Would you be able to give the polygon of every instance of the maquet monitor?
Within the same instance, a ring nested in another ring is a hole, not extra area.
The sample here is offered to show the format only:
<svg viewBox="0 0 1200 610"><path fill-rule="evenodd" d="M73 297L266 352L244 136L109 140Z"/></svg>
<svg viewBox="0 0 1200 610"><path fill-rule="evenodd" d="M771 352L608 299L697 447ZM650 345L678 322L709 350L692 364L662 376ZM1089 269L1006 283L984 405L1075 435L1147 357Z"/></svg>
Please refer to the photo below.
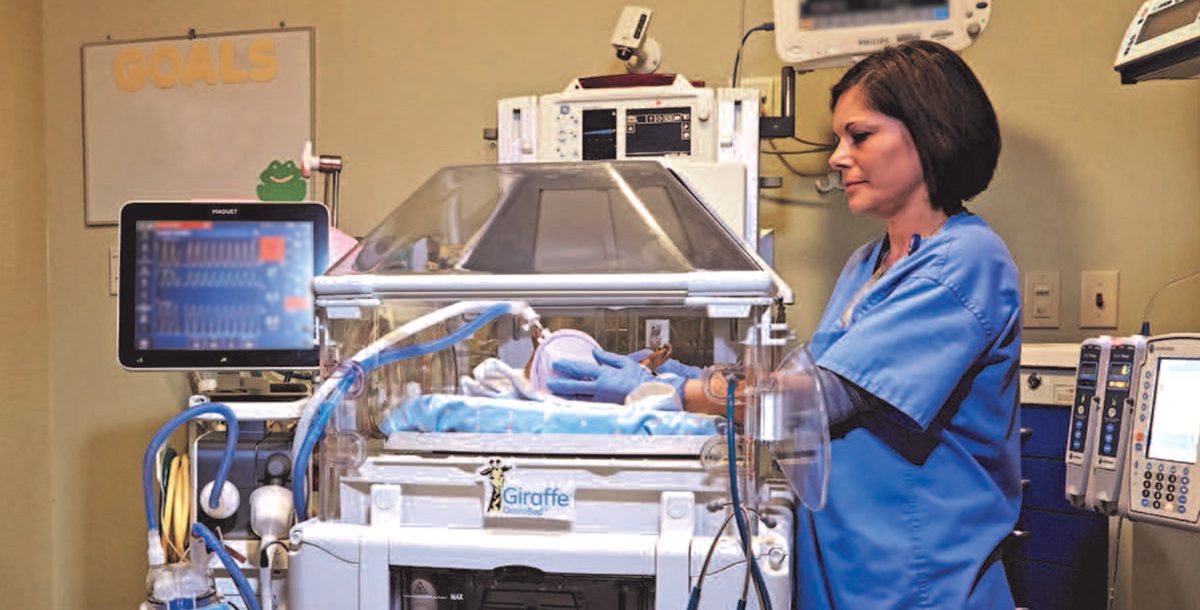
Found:
<svg viewBox="0 0 1200 610"><path fill-rule="evenodd" d="M125 369L230 370L291 370L317 367L319 362L312 279L326 269L328 256L328 213L319 203L175 202L131 202L122 207L120 218L120 270L118 311L118 360Z"/></svg>

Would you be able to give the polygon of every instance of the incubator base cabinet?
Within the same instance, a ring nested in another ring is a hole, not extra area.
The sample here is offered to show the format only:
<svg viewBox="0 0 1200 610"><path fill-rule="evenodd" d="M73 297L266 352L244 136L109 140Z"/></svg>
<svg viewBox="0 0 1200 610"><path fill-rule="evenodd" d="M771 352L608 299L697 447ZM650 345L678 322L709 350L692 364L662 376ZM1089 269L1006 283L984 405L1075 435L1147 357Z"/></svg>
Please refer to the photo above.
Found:
<svg viewBox="0 0 1200 610"><path fill-rule="evenodd" d="M728 480L702 465L705 436L670 439L589 439L596 453L582 456L580 439L559 443L545 436L511 435L497 451L418 453L422 434L394 434L387 445L405 448L370 457L357 476L340 479L341 522L308 521L292 529L289 596L291 610L342 608L378 609L573 608L684 609L712 539L727 514ZM776 608L790 608L792 520L792 499L786 488L780 488L768 503L773 528L760 523L752 545ZM727 536L716 546L699 608L733 608L742 590L745 564L735 536ZM494 492L507 510L487 516ZM552 453L560 443L563 455L528 455L521 452ZM749 607L758 608L751 592Z"/></svg>
<svg viewBox="0 0 1200 610"><path fill-rule="evenodd" d="M1016 529L1005 545L1004 563L1017 606L1034 610L1092 610L1105 607L1107 595L1107 553L1109 522L1108 517L1073 507L1064 496L1066 465L1064 459L1072 407L1075 399L1076 369L1080 356L1080 344L1030 344L1022 347L1020 430L1022 438L1022 468L1023 496L1021 512Z"/></svg>

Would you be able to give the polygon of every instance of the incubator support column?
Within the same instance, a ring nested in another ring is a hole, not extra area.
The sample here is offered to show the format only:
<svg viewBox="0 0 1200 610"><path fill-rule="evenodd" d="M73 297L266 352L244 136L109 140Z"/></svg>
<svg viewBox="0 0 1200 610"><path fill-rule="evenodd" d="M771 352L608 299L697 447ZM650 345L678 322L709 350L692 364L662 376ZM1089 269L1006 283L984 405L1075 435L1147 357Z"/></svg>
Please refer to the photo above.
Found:
<svg viewBox="0 0 1200 610"><path fill-rule="evenodd" d="M695 533L695 515L696 511L695 494L691 492L665 492L661 494L660 515L660 531L656 551L656 561L655 608L685 608L688 602L690 583L690 558L692 539Z"/></svg>

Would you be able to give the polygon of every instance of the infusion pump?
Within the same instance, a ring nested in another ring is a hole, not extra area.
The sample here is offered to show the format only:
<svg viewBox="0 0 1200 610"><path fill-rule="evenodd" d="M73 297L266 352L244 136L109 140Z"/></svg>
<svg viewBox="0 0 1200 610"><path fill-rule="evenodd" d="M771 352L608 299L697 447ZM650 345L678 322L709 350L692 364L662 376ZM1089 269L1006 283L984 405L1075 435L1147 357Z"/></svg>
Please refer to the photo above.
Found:
<svg viewBox="0 0 1200 610"><path fill-rule="evenodd" d="M1200 531L1200 499L1193 492L1193 477L1200 476L1200 334L1174 334L1146 338L1141 336L1092 338L1082 342L1066 450L1067 467L1065 489L1067 499L1077 506L1142 521Z"/></svg>
<svg viewBox="0 0 1200 610"><path fill-rule="evenodd" d="M758 247L758 226L759 92L753 89L709 88L695 84L678 74L671 81L620 87L620 78L575 79L560 93L503 99L498 102L497 142L499 163L542 162L581 162L615 160L658 160L675 172L698 197L724 220L731 230L753 247Z"/></svg>
<svg viewBox="0 0 1200 610"><path fill-rule="evenodd" d="M1085 499L1086 505L1094 510L1111 515L1117 514L1128 448L1131 413L1134 402L1134 386L1143 361L1146 347L1146 339L1140 335L1113 339L1110 346L1104 373L1101 398L1095 402L1097 412L1094 429L1095 437L1091 462L1092 469Z"/></svg>
<svg viewBox="0 0 1200 610"><path fill-rule="evenodd" d="M1066 499L1073 505L1112 515L1117 514L1127 452L1132 404L1132 386L1144 356L1146 340L1143 336L1119 337L1102 336L1088 339L1081 344L1074 400L1067 437L1065 487Z"/></svg>
<svg viewBox="0 0 1200 610"><path fill-rule="evenodd" d="M914 40L933 40L958 52L970 46L990 23L992 0L894 0L887 2L872 0L774 0L775 34L777 55L785 62L807 69L826 68L850 65L867 55L888 46Z"/></svg>
<svg viewBox="0 0 1200 610"><path fill-rule="evenodd" d="M1200 531L1200 498L1193 491L1193 478L1200 475L1200 334L1177 334L1154 337L1147 341L1144 361L1132 387L1135 396L1132 422L1131 450L1127 461L1125 493L1122 497L1121 513L1132 519Z"/></svg>
<svg viewBox="0 0 1200 610"><path fill-rule="evenodd" d="M1081 508L1085 507L1089 479L1092 469L1094 437L1094 413L1102 396L1101 391L1103 378L1111 348L1112 341L1109 336L1086 339L1081 345L1079 361L1076 371L1076 386L1069 425L1065 460L1066 464L1065 485L1066 499L1073 505Z"/></svg>

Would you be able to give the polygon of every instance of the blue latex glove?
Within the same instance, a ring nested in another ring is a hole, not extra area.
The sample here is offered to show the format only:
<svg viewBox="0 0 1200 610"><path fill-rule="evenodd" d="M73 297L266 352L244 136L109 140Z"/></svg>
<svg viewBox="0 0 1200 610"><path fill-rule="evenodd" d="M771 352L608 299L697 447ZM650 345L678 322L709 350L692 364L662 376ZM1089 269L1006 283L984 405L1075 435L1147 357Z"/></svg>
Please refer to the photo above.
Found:
<svg viewBox="0 0 1200 610"><path fill-rule="evenodd" d="M673 359L669 359L656 369L656 372L669 373L687 379L699 379L703 371L702 367L697 367L685 364ZM636 361L640 361L651 353L651 349L644 349L635 352L628 355L628 357Z"/></svg>
<svg viewBox="0 0 1200 610"><path fill-rule="evenodd" d="M594 363L564 360L552 363L553 369L558 373L571 379L552 379L547 382L547 388L554 394L570 398L578 398L591 401L621 404L632 390L643 383L656 380L654 375L637 361L626 356L611 353L598 348L593 350Z"/></svg>

